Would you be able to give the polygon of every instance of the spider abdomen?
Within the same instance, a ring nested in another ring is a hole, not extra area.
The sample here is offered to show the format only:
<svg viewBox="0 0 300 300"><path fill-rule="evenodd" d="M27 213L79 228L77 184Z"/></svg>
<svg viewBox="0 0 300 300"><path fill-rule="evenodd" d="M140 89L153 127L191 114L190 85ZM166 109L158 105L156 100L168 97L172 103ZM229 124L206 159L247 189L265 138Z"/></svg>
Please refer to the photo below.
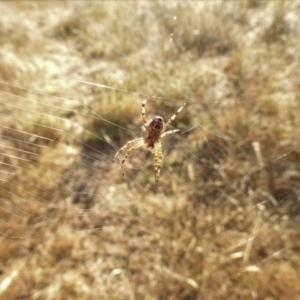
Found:
<svg viewBox="0 0 300 300"><path fill-rule="evenodd" d="M147 148L153 149L156 142L157 143L159 141L159 137L157 138L151 137L147 137L145 138L144 139L144 143Z"/></svg>
<svg viewBox="0 0 300 300"><path fill-rule="evenodd" d="M147 137L145 138L144 139L145 145L149 148L154 148L154 144L159 141L160 138L162 133L164 132L165 126L164 121L163 123L163 118L159 116L156 116L154 119L150 120L146 126Z"/></svg>
<svg viewBox="0 0 300 300"><path fill-rule="evenodd" d="M155 116L155 118L149 121L149 125L148 126L154 130L157 130L162 131L164 129L165 125L162 117L158 116Z"/></svg>

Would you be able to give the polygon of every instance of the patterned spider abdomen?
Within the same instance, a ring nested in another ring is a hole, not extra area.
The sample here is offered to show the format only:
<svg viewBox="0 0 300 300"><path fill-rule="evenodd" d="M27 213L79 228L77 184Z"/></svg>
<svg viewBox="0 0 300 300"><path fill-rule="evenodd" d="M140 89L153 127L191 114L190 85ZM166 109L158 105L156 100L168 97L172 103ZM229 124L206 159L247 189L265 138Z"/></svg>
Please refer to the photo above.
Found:
<svg viewBox="0 0 300 300"><path fill-rule="evenodd" d="M165 124L162 117L158 116L155 116L151 121L150 119L146 125L146 131L148 135L147 136L144 140L145 141L145 145L149 148L154 148L154 144L159 141L160 138L165 129Z"/></svg>
<svg viewBox="0 0 300 300"><path fill-rule="evenodd" d="M164 128L165 125L163 121L163 118L159 116L155 116L154 119L151 120L149 126L151 128L153 128L153 130L156 130L161 132Z"/></svg>

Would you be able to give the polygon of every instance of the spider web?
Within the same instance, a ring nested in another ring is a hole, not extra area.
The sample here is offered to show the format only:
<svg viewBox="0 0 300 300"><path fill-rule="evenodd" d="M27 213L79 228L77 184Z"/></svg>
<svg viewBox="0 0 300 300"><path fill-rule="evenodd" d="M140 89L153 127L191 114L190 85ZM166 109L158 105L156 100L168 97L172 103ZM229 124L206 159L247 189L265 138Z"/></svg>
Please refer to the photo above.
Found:
<svg viewBox="0 0 300 300"><path fill-rule="evenodd" d="M95 76L89 65L74 76L70 75L78 63L70 58L64 70L57 70L59 58L47 65L45 74L35 81L0 80L1 145L0 200L0 247L1 269L0 298L62 299L67 295L76 299L89 299L101 296L113 299L137 298L157 292L157 299L177 294L180 299L193 299L223 282L219 296L229 294L230 281L236 285L235 295L251 294L254 299L264 294L257 287L261 274L274 283L285 281L284 276L290 272L294 281L298 278L289 265L281 263L290 258L294 246L285 247L285 242L297 237L294 226L298 221L298 168L293 165L298 158L297 141L283 136L285 132L270 124L269 114L279 116L278 110L297 106L297 101L291 97L287 106L286 100L274 101L262 98L258 101L235 95L228 95L236 81L223 73L212 63L200 71L203 87L194 98L190 93L171 96L161 93L158 81L142 90L123 78L128 75L114 73L99 77ZM148 149L141 148L133 152L124 165L125 177L121 177L120 162L123 152L113 164L114 153L128 141L142 136L141 102L149 95L152 87L156 91L146 105L146 118L161 114L166 122L183 103L188 103L171 125L181 131L162 139L164 158L158 186L154 185L154 156ZM275 151L276 139L270 136L276 132L282 141ZM280 277L273 279L274 270L279 270ZM297 124L291 116L289 127ZM289 204L281 205L282 199L288 199ZM264 128L265 132L255 132L255 128ZM254 282L254 288L247 286L249 280ZM285 236L280 239L280 232L284 228ZM280 182L280 170L284 176ZM287 184L293 180L293 187ZM290 260L297 263L297 257Z"/></svg>

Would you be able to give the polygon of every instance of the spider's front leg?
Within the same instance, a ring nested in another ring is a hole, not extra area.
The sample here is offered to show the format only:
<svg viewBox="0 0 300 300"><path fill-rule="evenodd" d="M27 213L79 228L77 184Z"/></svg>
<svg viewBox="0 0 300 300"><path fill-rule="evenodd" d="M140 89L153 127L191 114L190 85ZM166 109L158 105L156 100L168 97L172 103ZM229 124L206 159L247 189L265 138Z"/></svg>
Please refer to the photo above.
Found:
<svg viewBox="0 0 300 300"><path fill-rule="evenodd" d="M173 115L168 121L165 126L165 129L169 127L171 125L172 121L173 121L175 120L177 116L185 106L187 103L184 103Z"/></svg>
<svg viewBox="0 0 300 300"><path fill-rule="evenodd" d="M157 184L159 180L163 157L162 150L162 146L159 140L155 145L154 153L155 161L154 165L155 167L155 184Z"/></svg>
<svg viewBox="0 0 300 300"><path fill-rule="evenodd" d="M143 99L142 106L142 117L144 125L146 125L147 121L145 107L147 100L149 100L151 97L150 96L148 97L144 100Z"/></svg>
<svg viewBox="0 0 300 300"><path fill-rule="evenodd" d="M176 129L172 130L165 132L161 135L161 139L162 138L167 135L170 134L180 131L179 129Z"/></svg>

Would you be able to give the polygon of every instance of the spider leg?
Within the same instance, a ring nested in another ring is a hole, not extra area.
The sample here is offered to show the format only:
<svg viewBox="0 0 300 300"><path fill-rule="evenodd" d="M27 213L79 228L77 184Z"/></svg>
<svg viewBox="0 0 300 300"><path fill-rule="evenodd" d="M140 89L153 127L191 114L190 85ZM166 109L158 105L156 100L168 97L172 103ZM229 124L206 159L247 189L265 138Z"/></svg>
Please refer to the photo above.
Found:
<svg viewBox="0 0 300 300"><path fill-rule="evenodd" d="M173 122L178 114L179 114L186 104L185 102L173 115L168 121L165 126L166 129L172 122L172 120Z"/></svg>
<svg viewBox="0 0 300 300"><path fill-rule="evenodd" d="M140 139L137 139L135 144L130 148L129 149L123 159L121 163L121 171L123 177L124 175L123 166L128 157L132 151L144 145L144 139L142 138L138 138Z"/></svg>
<svg viewBox="0 0 300 300"><path fill-rule="evenodd" d="M159 140L156 144L155 142L155 147L154 152L155 162L154 167L155 165L155 184L157 184L159 180L160 174L162 163L163 157L162 150L162 146Z"/></svg>
<svg viewBox="0 0 300 300"><path fill-rule="evenodd" d="M150 99L150 96L146 98L142 103L142 115L143 123L146 124L147 122L145 107L145 105L148 99Z"/></svg>
<svg viewBox="0 0 300 300"><path fill-rule="evenodd" d="M161 136L161 138L162 138L167 135L170 134L180 131L179 129L174 129L176 130L171 130L163 133Z"/></svg>
<svg viewBox="0 0 300 300"><path fill-rule="evenodd" d="M139 138L132 140L126 143L123 147L119 149L115 155L115 157L114 157L113 161L114 163L117 157L124 149L133 144L137 144L144 141L144 139L142 138Z"/></svg>

